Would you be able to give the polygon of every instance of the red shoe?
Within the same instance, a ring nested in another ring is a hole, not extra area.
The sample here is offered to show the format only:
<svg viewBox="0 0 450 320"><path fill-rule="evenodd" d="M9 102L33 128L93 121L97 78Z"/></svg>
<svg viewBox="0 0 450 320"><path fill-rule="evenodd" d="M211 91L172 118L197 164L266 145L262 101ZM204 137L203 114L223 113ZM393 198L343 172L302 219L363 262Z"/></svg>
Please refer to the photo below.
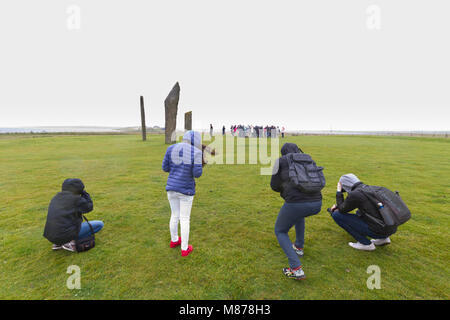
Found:
<svg viewBox="0 0 450 320"><path fill-rule="evenodd" d="M186 250L181 250L181 253L182 257L188 256L193 250L193 249L192 245L188 245L188 249Z"/></svg>
<svg viewBox="0 0 450 320"><path fill-rule="evenodd" d="M171 240L170 244L170 248L173 248L179 246L181 243L181 237L179 237L177 242L172 242Z"/></svg>

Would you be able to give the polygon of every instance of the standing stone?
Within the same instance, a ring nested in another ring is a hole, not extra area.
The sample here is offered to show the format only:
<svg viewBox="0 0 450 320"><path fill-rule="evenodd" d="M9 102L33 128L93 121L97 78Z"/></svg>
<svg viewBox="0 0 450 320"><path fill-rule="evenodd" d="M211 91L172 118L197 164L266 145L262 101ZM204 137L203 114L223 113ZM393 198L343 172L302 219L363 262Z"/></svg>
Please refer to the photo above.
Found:
<svg viewBox="0 0 450 320"><path fill-rule="evenodd" d="M185 131L193 130L192 129L192 111L190 111L185 113L185 126L184 124Z"/></svg>
<svg viewBox="0 0 450 320"><path fill-rule="evenodd" d="M142 140L145 141L146 141L146 126L145 115L144 104L144 100L143 96L140 96L140 102L141 118L141 122L142 136Z"/></svg>
<svg viewBox="0 0 450 320"><path fill-rule="evenodd" d="M175 138L176 122L178 106L180 90L180 85L179 87L178 81L174 86L165 100L165 143L168 144L175 142ZM172 138L173 135L173 140Z"/></svg>

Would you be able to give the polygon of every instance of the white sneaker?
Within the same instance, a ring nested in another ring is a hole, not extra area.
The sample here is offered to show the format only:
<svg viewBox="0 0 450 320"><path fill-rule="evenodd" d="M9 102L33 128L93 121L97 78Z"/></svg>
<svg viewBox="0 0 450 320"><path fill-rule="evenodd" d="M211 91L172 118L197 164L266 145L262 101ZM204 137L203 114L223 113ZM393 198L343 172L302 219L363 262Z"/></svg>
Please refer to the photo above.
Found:
<svg viewBox="0 0 450 320"><path fill-rule="evenodd" d="M387 245L391 243L391 241L388 236L387 238L381 239L371 239L371 241L374 245L378 246Z"/></svg>
<svg viewBox="0 0 450 320"><path fill-rule="evenodd" d="M301 266L296 269L287 268L283 268L283 272L287 277L292 278L298 280L302 280L306 278L306 277L303 270Z"/></svg>
<svg viewBox="0 0 450 320"><path fill-rule="evenodd" d="M348 244L352 247L359 250L370 251L372 251L376 249L375 245L372 243L369 245L364 245L358 242L356 243L349 242Z"/></svg>
<svg viewBox="0 0 450 320"><path fill-rule="evenodd" d="M71 241L67 243L62 246L62 249L72 252L76 252L76 245L74 240Z"/></svg>
<svg viewBox="0 0 450 320"><path fill-rule="evenodd" d="M52 246L52 250L58 250L63 249L62 246L63 245L59 245L53 244Z"/></svg>

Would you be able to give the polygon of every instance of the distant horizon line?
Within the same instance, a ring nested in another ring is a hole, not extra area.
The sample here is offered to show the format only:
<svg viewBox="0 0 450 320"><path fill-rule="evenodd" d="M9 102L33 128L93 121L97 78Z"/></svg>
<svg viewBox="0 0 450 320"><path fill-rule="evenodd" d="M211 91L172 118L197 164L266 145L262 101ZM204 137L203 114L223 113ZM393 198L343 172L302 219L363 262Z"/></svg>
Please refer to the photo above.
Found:
<svg viewBox="0 0 450 320"><path fill-rule="evenodd" d="M286 130L286 132L383 132L412 133L416 133L418 132L423 133L427 132L432 133L450 133L450 129L444 130L426 130L422 129L404 130L395 129L389 130L356 130L334 129L293 129L289 130ZM63 126L22 126L0 127L0 129L22 129L20 130L29 129L43 129L47 128L50 129L63 128L67 129L76 128L83 128L87 129L91 128L102 129L114 129L118 130L123 129L130 129L128 128L139 130L141 126L101 126L91 125L83 126L79 125L67 126L61 125ZM148 128L158 128L163 129L165 128L154 124L154 126L145 126ZM199 129L193 129L196 130L204 130L209 132L209 128L203 128ZM214 132L221 132L221 128L219 129L215 129ZM177 128L177 130L183 131L183 128ZM227 128L226 133L229 133L229 128Z"/></svg>

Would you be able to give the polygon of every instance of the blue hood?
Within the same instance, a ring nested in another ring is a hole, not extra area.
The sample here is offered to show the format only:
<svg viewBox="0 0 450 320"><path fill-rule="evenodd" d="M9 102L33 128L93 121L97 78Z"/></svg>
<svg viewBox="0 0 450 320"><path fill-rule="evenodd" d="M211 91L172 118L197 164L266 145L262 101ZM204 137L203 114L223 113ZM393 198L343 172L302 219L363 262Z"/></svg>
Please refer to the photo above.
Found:
<svg viewBox="0 0 450 320"><path fill-rule="evenodd" d="M202 155L201 134L193 131L187 131L183 137L183 142L169 146L163 159L162 168L164 172L170 172L167 180L166 191L175 191L183 194L192 196L195 195L195 178L199 178L202 174Z"/></svg>
<svg viewBox="0 0 450 320"><path fill-rule="evenodd" d="M190 130L191 131L187 131L183 136L183 141L187 142L201 150L202 150L201 141L201 134L198 132Z"/></svg>

